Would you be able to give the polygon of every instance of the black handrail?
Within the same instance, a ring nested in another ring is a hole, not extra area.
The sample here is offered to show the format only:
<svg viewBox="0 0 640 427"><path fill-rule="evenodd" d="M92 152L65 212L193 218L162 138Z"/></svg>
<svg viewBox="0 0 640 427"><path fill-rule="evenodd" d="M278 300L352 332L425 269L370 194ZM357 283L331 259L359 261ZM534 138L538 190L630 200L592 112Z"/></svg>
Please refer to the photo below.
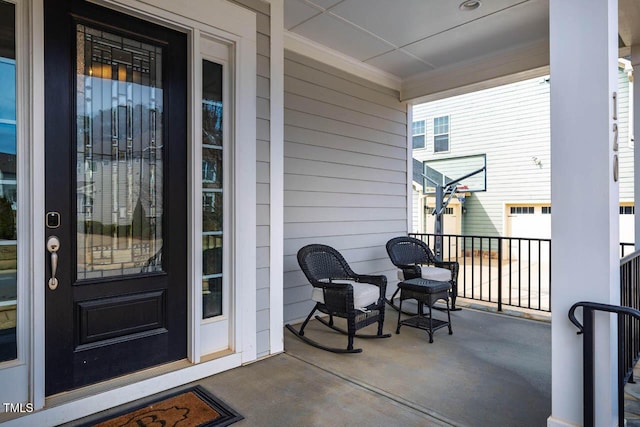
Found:
<svg viewBox="0 0 640 427"><path fill-rule="evenodd" d="M625 332L629 330L625 326L626 315L640 321L640 311L633 308L600 303L581 301L571 307L568 314L570 321L579 329L578 334L583 334L583 422L585 427L593 427L595 419L594 415L595 401L594 376L594 311L616 313L618 317L617 337L618 341L618 420L624 420L624 386L631 375L636 361L627 357L628 353L627 343L629 338ZM578 321L575 315L575 310L579 307L583 308L583 325Z"/></svg>

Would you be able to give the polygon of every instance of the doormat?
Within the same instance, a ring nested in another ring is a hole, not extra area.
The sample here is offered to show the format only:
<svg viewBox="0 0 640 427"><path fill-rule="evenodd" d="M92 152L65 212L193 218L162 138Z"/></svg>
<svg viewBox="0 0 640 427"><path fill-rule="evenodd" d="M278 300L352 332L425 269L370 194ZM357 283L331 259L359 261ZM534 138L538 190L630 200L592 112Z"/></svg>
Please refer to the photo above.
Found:
<svg viewBox="0 0 640 427"><path fill-rule="evenodd" d="M230 425L244 418L233 409L200 386L195 386L135 406L131 409L84 425L84 426L107 427L149 427L153 426L180 427L221 427Z"/></svg>

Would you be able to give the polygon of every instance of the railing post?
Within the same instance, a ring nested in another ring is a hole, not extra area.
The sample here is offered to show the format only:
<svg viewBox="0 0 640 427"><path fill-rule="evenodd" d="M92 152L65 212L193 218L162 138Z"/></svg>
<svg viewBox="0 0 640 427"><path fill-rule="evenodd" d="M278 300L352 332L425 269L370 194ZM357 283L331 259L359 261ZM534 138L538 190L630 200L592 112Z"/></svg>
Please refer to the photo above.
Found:
<svg viewBox="0 0 640 427"><path fill-rule="evenodd" d="M500 237L498 237L498 294L498 307L497 309L499 312L502 311L502 263L503 239Z"/></svg>
<svg viewBox="0 0 640 427"><path fill-rule="evenodd" d="M631 320L621 314L617 314L617 329L618 351L618 425L624 425L624 393L626 370L627 365L626 361L627 351L627 342L628 338L626 333L625 322ZM632 361L629 361L630 368L632 372L633 366Z"/></svg>
<svg viewBox="0 0 640 427"><path fill-rule="evenodd" d="M594 312L592 308L583 306L583 419L584 427L594 427L594 337Z"/></svg>

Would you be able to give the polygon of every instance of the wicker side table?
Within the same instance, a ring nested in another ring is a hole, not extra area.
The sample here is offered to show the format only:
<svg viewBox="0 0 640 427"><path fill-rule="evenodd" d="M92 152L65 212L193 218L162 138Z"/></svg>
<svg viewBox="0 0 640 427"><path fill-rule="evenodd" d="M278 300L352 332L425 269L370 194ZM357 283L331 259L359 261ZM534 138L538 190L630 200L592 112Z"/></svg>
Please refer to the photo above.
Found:
<svg viewBox="0 0 640 427"><path fill-rule="evenodd" d="M400 309L398 312L398 320L396 334L399 334L400 326L404 325L428 331L429 337L429 342L433 343L433 332L448 325L449 334L452 334L451 322L449 306L449 293L451 289L450 282L437 281L420 278L414 278L397 283L400 290ZM407 299L415 299L418 303L418 314L401 321L400 317L402 312L402 302ZM444 300L446 303L447 321L434 319L432 313L432 308L437 300ZM424 314L424 307L425 303L429 307L428 315Z"/></svg>

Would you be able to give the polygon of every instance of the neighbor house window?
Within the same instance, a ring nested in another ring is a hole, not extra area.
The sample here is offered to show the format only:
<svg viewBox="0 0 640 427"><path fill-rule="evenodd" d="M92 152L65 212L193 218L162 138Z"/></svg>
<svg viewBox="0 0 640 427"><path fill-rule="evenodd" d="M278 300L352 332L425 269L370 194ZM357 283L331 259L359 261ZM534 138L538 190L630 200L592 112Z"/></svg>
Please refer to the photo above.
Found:
<svg viewBox="0 0 640 427"><path fill-rule="evenodd" d="M444 207L443 214L446 215L453 215L454 213L454 209L451 207L446 207L445 209ZM425 207L425 213L427 213L430 215L433 213L435 208L434 207L426 206Z"/></svg>
<svg viewBox="0 0 640 427"><path fill-rule="evenodd" d="M449 116L442 116L434 118L434 152L445 152L449 151Z"/></svg>
<svg viewBox="0 0 640 427"><path fill-rule="evenodd" d="M532 206L520 206L516 207L511 207L510 209L510 213L513 214L534 214L534 207Z"/></svg>
<svg viewBox="0 0 640 427"><path fill-rule="evenodd" d="M634 206L621 206L620 205L619 210L620 215L633 215L635 210L634 211Z"/></svg>
<svg viewBox="0 0 640 427"><path fill-rule="evenodd" d="M426 130L425 124L425 120L418 121L414 121L412 124L412 129L413 149L418 149L425 148L426 136L425 134Z"/></svg>
<svg viewBox="0 0 640 427"><path fill-rule="evenodd" d="M551 206L543 206L542 209L542 214L551 214Z"/></svg>

